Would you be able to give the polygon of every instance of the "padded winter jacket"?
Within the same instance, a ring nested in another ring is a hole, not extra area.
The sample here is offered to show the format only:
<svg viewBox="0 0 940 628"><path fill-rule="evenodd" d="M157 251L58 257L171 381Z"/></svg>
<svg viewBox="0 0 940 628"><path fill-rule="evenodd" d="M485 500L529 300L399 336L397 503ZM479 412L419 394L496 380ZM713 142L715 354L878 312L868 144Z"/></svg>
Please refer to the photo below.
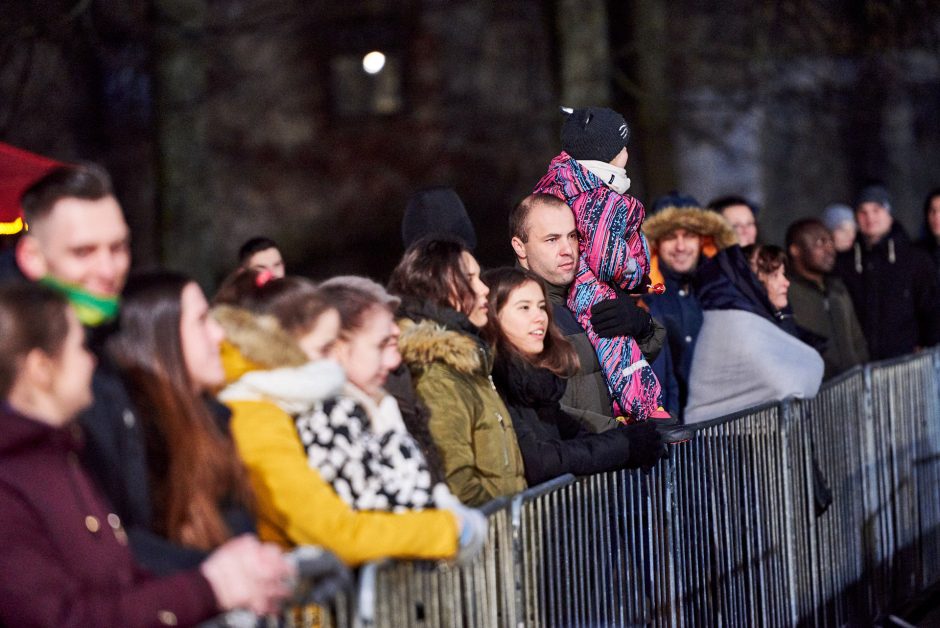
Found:
<svg viewBox="0 0 940 628"><path fill-rule="evenodd" d="M825 365L825 378L830 378L868 360L867 344L856 316L850 295L841 280L832 276L825 276L823 287L795 273L790 273L788 299L796 325L826 340L822 355Z"/></svg>
<svg viewBox="0 0 940 628"><path fill-rule="evenodd" d="M491 366L486 348L475 336L454 329L434 320L420 320L403 319L398 322L402 330L399 346L404 360L411 371L417 394L430 411L430 431L441 453L448 487L466 505L479 506L494 498L518 493L526 488L523 466L510 414L500 398L490 377Z"/></svg>
<svg viewBox="0 0 940 628"><path fill-rule="evenodd" d="M566 382L545 369L538 369L500 353L493 370L494 381L511 414L524 464L527 483L534 485L566 473L585 475L623 468L628 464L631 450L626 428L608 430L600 434L588 433L577 421L562 410L559 403Z"/></svg>
<svg viewBox="0 0 940 628"><path fill-rule="evenodd" d="M568 297L568 306L575 314L597 354L598 361L606 376L616 414L632 420L645 420L662 406L660 385L635 339L628 336L602 338L595 333L590 322L590 308L597 302L617 297L613 285L627 291L637 287L649 272L649 252L646 240L640 230L645 214L644 206L632 196L618 194L563 151L552 160L548 171L535 187L534 192L550 194L563 200L572 208L581 242L581 247L575 279Z"/></svg>
<svg viewBox="0 0 940 628"><path fill-rule="evenodd" d="M437 559L453 557L457 551L457 521L449 511L433 510L400 513L353 510L309 462L293 416L282 407L286 400L282 395L278 400L236 385L243 376L266 369L302 366L306 359L290 338L270 318L258 318L232 308L216 308L213 312L226 331L227 339L223 344L223 363L229 385L219 396L232 410L231 430L255 491L259 537L287 547L299 544L322 545L352 566L386 557L409 559ZM323 382L310 381L311 388Z"/></svg>
<svg viewBox="0 0 940 628"><path fill-rule="evenodd" d="M856 313L866 339L871 360L880 360L911 353L918 347L931 346L940 342L940 288L934 266L927 253L912 245L906 233L899 223L895 222L888 234L873 246L867 246L861 233L852 248L838 255L835 272L843 281L852 298Z"/></svg>

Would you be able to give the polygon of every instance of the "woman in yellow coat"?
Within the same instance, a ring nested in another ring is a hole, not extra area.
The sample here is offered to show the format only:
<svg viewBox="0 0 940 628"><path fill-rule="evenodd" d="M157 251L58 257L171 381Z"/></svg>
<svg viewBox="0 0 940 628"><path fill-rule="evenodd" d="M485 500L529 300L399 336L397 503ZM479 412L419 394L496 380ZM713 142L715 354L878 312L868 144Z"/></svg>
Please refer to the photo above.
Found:
<svg viewBox="0 0 940 628"><path fill-rule="evenodd" d="M248 471L257 500L259 537L287 546L298 544L324 545L351 566L380 558L443 559L471 555L484 543L486 522L480 514L453 503L442 504L450 509L399 512L357 511L343 500L309 460L294 418L312 404L340 393L345 379L339 364L321 358L334 348L339 325L338 315L310 282L293 276L275 280L265 274L247 271L229 280L217 296L213 315L227 333L222 352L228 386L218 395L232 410L231 431Z"/></svg>

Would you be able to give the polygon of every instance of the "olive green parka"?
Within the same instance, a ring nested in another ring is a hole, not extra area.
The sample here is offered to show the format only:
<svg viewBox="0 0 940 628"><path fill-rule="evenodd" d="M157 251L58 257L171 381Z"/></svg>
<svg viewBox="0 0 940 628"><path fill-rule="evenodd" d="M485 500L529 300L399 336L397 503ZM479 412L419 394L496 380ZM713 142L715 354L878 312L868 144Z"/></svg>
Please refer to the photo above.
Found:
<svg viewBox="0 0 940 628"><path fill-rule="evenodd" d="M417 394L430 411L429 430L442 455L446 481L451 491L466 505L479 506L494 498L518 493L526 488L522 459L509 413L497 392L490 376L492 364L486 347L471 335L450 329L432 320L417 322L404 318L398 322L402 331L399 344L402 355L411 372Z"/></svg>

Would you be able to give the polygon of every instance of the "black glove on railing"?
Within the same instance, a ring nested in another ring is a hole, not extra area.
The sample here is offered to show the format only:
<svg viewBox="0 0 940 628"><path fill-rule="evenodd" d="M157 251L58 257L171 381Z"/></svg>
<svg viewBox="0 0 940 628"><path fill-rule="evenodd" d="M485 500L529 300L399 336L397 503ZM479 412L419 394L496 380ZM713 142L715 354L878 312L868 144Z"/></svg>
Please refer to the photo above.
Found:
<svg viewBox="0 0 940 628"><path fill-rule="evenodd" d="M644 338L649 334L652 328L652 319L649 313L638 306L634 297L621 294L618 298L605 300L592 305L590 320L594 330L600 337L609 338L623 336L630 336L634 338Z"/></svg>
<svg viewBox="0 0 940 628"><path fill-rule="evenodd" d="M622 430L627 434L629 441L629 461L628 466L632 468L639 468L646 472L650 470L659 460L667 456L668 452L668 447L654 421L644 421L631 424L616 429Z"/></svg>

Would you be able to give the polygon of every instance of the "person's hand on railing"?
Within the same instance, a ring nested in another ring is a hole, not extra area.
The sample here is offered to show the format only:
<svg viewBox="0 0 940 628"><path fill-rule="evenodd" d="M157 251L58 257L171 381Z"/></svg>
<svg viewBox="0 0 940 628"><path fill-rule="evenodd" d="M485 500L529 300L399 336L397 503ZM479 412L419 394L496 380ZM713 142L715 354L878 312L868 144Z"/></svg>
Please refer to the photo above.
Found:
<svg viewBox="0 0 940 628"><path fill-rule="evenodd" d="M282 603L291 593L291 582L296 578L294 566L284 558L280 549L272 544L262 543L252 535L243 535L227 542L217 549L201 564L200 571L210 584L220 610L247 609L258 616L277 611Z"/></svg>
<svg viewBox="0 0 940 628"><path fill-rule="evenodd" d="M455 558L458 564L465 564L469 562L479 553L486 541L488 528L488 521L481 511L463 505L443 484L438 484L433 491L434 502L439 508L447 510L453 513L457 520L459 533L458 540L458 552Z"/></svg>
<svg viewBox="0 0 940 628"><path fill-rule="evenodd" d="M650 471L657 462L668 455L668 447L654 421L650 420L633 423L619 428L627 433L629 441L629 455L627 467L643 469L644 473Z"/></svg>
<svg viewBox="0 0 940 628"><path fill-rule="evenodd" d="M292 601L297 604L311 604L324 605L331 601L336 595L350 587L353 581L352 572L332 553L318 546L305 545L296 548L285 555L287 559L294 567L296 580L293 584Z"/></svg>

